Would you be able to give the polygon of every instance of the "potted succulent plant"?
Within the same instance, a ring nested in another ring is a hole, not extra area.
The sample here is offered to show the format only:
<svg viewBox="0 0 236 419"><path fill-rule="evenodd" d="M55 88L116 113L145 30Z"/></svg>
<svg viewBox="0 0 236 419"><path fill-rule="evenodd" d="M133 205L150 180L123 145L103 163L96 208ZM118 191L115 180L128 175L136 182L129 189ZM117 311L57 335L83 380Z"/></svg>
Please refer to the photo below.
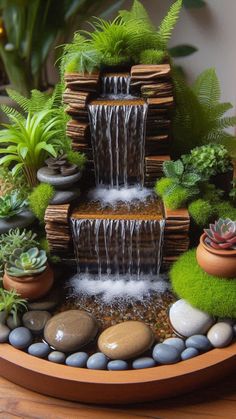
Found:
<svg viewBox="0 0 236 419"><path fill-rule="evenodd" d="M198 263L204 271L211 275L224 278L236 278L236 222L229 219L220 219L213 224L210 224L210 228L204 230L204 234L200 237L200 243L197 249L196 255Z"/></svg>
<svg viewBox="0 0 236 419"><path fill-rule="evenodd" d="M22 298L26 298L30 300L34 300L43 296L51 289L54 279L53 272L47 262L46 252L43 250L39 250L36 246L26 251L19 249L15 249L5 266L5 270L3 278L3 285L6 290L14 290L21 295Z"/></svg>
<svg viewBox="0 0 236 419"><path fill-rule="evenodd" d="M0 234L8 232L11 228L22 227L26 227L31 224L35 218L31 211L30 212L28 208L28 204L27 200L22 199L18 191L14 191L5 195L0 197Z"/></svg>
<svg viewBox="0 0 236 419"><path fill-rule="evenodd" d="M215 144L211 143L213 144L203 145L203 146L194 148L189 155L182 156L183 160L188 167L200 174L216 186L217 188L222 190L228 195L232 187L231 183L233 179L233 165L230 157L227 150L223 145L219 144Z"/></svg>

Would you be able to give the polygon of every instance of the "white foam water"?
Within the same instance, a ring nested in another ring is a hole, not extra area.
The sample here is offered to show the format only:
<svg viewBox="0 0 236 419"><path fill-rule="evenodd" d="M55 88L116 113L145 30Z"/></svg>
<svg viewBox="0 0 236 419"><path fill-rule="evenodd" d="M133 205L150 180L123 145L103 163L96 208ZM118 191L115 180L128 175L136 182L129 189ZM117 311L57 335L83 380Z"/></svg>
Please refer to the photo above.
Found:
<svg viewBox="0 0 236 419"><path fill-rule="evenodd" d="M123 202L127 204L131 204L135 201L139 201L144 202L150 197L154 196L153 190L146 188L141 188L137 185L131 187L127 187L116 189L118 188L110 188L110 189L101 186L91 190L89 193L88 198L93 201L99 201L102 206L115 206L118 202Z"/></svg>
<svg viewBox="0 0 236 419"><path fill-rule="evenodd" d="M116 301L128 302L129 300L136 301L142 301L154 293L162 294L171 288L166 276L162 275L150 277L150 275L141 275L137 281L134 274L131 281L128 275L121 276L120 274L114 281L114 277L107 275L102 275L102 277L98 277L94 275L84 274L77 274L69 280L69 287L73 287L70 293L71 297L85 296L92 297L99 297L105 304L110 304Z"/></svg>

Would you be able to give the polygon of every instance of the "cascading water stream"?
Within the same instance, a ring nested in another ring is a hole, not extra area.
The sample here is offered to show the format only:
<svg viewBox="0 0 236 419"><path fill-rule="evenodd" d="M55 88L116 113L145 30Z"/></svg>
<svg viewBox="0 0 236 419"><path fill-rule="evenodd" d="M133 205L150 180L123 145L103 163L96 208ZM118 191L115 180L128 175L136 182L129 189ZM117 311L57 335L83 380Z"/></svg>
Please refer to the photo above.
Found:
<svg viewBox="0 0 236 419"><path fill-rule="evenodd" d="M146 117L148 106L146 103L140 104L119 104L118 106L114 100L114 104L95 104L89 105L89 112L93 152L95 168L95 177L97 186L104 185L109 188L115 188L126 187L136 184L143 188L144 178L144 162Z"/></svg>
<svg viewBox="0 0 236 419"><path fill-rule="evenodd" d="M104 75L102 78L102 94L103 96L112 95L116 95L114 96L121 95L129 95L130 91L130 75L128 74L121 74L116 76L110 75Z"/></svg>

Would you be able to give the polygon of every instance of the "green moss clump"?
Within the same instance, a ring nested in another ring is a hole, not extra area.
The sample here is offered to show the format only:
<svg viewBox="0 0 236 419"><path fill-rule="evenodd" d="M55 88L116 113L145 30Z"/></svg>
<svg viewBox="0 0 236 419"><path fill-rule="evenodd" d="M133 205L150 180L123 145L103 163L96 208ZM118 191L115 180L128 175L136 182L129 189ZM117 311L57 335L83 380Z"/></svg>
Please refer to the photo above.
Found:
<svg viewBox="0 0 236 419"><path fill-rule="evenodd" d="M46 209L49 204L55 193L54 187L48 184L41 183L43 184L38 185L32 192L29 197L29 205L32 211L39 220L40 222L44 222L44 217Z"/></svg>
<svg viewBox="0 0 236 419"><path fill-rule="evenodd" d="M229 218L232 220L236 220L236 209L231 203L226 201L221 201L223 202L218 203L214 206L216 211L217 211L217 217L220 218Z"/></svg>
<svg viewBox="0 0 236 419"><path fill-rule="evenodd" d="M174 180L169 178L165 178L163 177L156 182L155 186L155 190L156 194L162 197L167 191L170 187L174 185Z"/></svg>
<svg viewBox="0 0 236 419"><path fill-rule="evenodd" d="M165 204L169 209L174 210L185 206L191 195L190 194L191 192L184 188L178 185L177 187L177 184L171 193L166 194L162 197Z"/></svg>
<svg viewBox="0 0 236 419"><path fill-rule="evenodd" d="M214 217L216 215L216 211L209 201L202 199L198 199L194 201L188 206L188 208L190 215L194 221L199 227L203 227L207 225Z"/></svg>
<svg viewBox="0 0 236 419"><path fill-rule="evenodd" d="M181 298L185 299L193 306L214 316L234 318L236 317L236 279L226 279L208 275L201 269L196 260L196 255L195 248L183 254L173 266L170 272L170 276L174 292Z"/></svg>
<svg viewBox="0 0 236 419"><path fill-rule="evenodd" d="M86 163L86 158L85 154L71 150L68 150L66 154L67 156L68 161L72 164L73 164L77 165L80 170L83 170Z"/></svg>
<svg viewBox="0 0 236 419"><path fill-rule="evenodd" d="M149 49L142 51L140 55L140 59L139 60L140 64L148 65L159 64L163 63L164 60L166 56L166 52L161 50L152 49Z"/></svg>

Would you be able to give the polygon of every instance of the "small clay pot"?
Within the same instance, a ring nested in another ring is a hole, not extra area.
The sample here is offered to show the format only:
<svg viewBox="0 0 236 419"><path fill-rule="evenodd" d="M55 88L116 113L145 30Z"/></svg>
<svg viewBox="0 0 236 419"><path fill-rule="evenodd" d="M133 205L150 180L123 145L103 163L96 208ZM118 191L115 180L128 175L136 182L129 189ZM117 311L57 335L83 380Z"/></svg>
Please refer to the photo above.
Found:
<svg viewBox="0 0 236 419"><path fill-rule="evenodd" d="M213 248L209 246L205 243L206 235L205 233L200 236L200 242L197 248L196 257L199 265L207 274L223 278L236 278L236 250L218 250Z"/></svg>
<svg viewBox="0 0 236 419"><path fill-rule="evenodd" d="M54 275L52 270L48 265L46 270L39 274L34 276L16 277L10 276L5 272L3 278L3 287L7 290L14 290L21 295L22 298L26 298L30 301L32 301L42 297L48 293L51 288L53 284L54 279Z"/></svg>

